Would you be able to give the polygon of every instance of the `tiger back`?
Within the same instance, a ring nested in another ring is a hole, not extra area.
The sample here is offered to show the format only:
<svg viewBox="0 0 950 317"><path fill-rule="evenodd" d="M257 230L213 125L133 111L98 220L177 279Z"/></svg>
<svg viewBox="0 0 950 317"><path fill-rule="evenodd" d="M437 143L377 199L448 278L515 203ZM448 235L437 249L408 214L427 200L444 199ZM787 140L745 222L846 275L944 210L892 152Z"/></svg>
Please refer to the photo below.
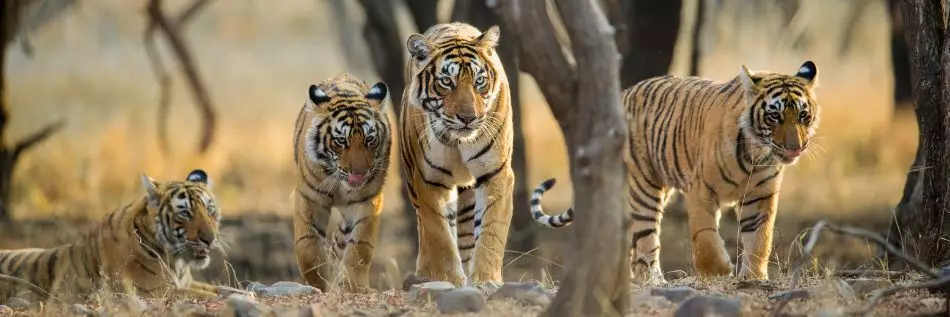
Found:
<svg viewBox="0 0 950 317"><path fill-rule="evenodd" d="M633 223L630 235L635 251L631 253L635 278L651 284L665 283L659 264L660 244L659 236L663 210L674 189L685 193L694 268L701 275L732 275L734 267L718 231L721 207L736 206L742 246L740 279L768 279L767 268L783 170L786 166L794 164L809 147L818 125L820 108L814 92L817 80L817 68L813 62L805 61L794 75L770 72L751 72L743 65L738 76L724 83L695 77L662 76L644 80L625 90L622 96L628 123L629 137L624 153ZM541 184L532 194L531 209L536 221L549 227L562 227L573 222L573 207L560 215L547 216L541 208L541 196L555 184L552 179Z"/></svg>
<svg viewBox="0 0 950 317"><path fill-rule="evenodd" d="M182 181L157 182L142 174L142 181L146 191L145 196L105 216L104 220L97 228L86 233L75 242L49 249L0 250L0 274L6 275L0 282L0 304L5 302L25 291L29 301L46 300L50 295L65 300L80 300L101 289L129 294L134 293L151 297L181 296L185 298L201 297L206 298L216 296L222 288L192 280L190 268L206 268L210 260L210 249L218 247L218 226L221 215L216 205L216 200L209 187L207 174L201 170L194 170Z"/></svg>
<svg viewBox="0 0 950 317"><path fill-rule="evenodd" d="M350 291L367 291L369 287L368 273L379 230L379 218L383 202L382 190L388 170L392 138L391 123L382 106L388 91L386 84L380 82L371 87L353 76L345 73L309 88L308 97L296 120L294 135L294 158L297 169L297 185L293 195L295 212L294 219L295 253L299 269L306 282L325 291L336 285L339 275L343 273L345 285ZM328 237L331 208L339 210L343 218L338 228ZM331 253L342 253L342 271L337 269L338 259L331 258Z"/></svg>
<svg viewBox="0 0 950 317"><path fill-rule="evenodd" d="M510 165L512 146L512 114L507 76L496 51L500 35L499 27L495 26L482 32L470 25L456 22L435 25L422 34L413 34L406 40L410 57L406 69L407 84L403 94L400 121L400 151L405 182L410 200L417 213L419 251L417 258L415 276L420 279L448 281L461 286L466 280L472 284L502 282L501 269L511 216L514 175Z"/></svg>

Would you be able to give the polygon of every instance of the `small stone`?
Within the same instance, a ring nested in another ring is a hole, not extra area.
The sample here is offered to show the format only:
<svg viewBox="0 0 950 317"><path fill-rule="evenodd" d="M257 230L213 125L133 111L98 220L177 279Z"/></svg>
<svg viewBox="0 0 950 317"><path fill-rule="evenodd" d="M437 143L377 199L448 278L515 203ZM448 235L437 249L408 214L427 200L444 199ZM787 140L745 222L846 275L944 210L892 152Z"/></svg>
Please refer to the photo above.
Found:
<svg viewBox="0 0 950 317"><path fill-rule="evenodd" d="M30 308L31 304L30 302L25 299L19 297L15 297L15 298L10 299L7 305L12 308L16 310L24 310Z"/></svg>
<svg viewBox="0 0 950 317"><path fill-rule="evenodd" d="M890 286L890 282L885 280L867 279L853 279L845 281L850 284L856 296L862 297L874 291L885 288Z"/></svg>
<svg viewBox="0 0 950 317"><path fill-rule="evenodd" d="M172 311L174 316L187 317L210 317L215 315L209 312L205 311L199 307L193 304L183 303L173 306Z"/></svg>
<svg viewBox="0 0 950 317"><path fill-rule="evenodd" d="M439 312L444 314L463 313L476 313L482 311L486 305L486 300L481 290L471 287L464 287L447 292L437 299L437 307Z"/></svg>
<svg viewBox="0 0 950 317"><path fill-rule="evenodd" d="M425 278L419 277L412 273L408 273L405 278L403 284L403 290L406 291L410 291L412 286L420 284L427 282L432 282L432 280Z"/></svg>
<svg viewBox="0 0 950 317"><path fill-rule="evenodd" d="M665 298L671 302L678 304L695 295L699 293L696 290L690 287L680 286L682 287L660 288L652 288L650 294L653 296L660 296Z"/></svg>
<svg viewBox="0 0 950 317"><path fill-rule="evenodd" d="M293 282L284 281L274 283L270 286L255 282L250 283L247 288L258 296L263 297L269 297L302 296L320 293L320 290L311 286Z"/></svg>
<svg viewBox="0 0 950 317"><path fill-rule="evenodd" d="M258 303L249 297L239 294L232 294L227 297L225 313L223 316L246 317L257 317L264 316L269 310L268 308Z"/></svg>
<svg viewBox="0 0 950 317"><path fill-rule="evenodd" d="M315 303L301 308L298 315L300 317L317 317L321 316L321 311L322 309L320 305Z"/></svg>
<svg viewBox="0 0 950 317"><path fill-rule="evenodd" d="M676 270L674 271L669 271L664 273L664 278L668 281L673 281L682 279L687 277L689 275L684 271L680 270Z"/></svg>
<svg viewBox="0 0 950 317"><path fill-rule="evenodd" d="M493 300L512 299L518 302L527 304L543 306L548 305L551 301L542 284L536 281L530 281L532 282L520 283L507 283L503 285L495 292L489 296L488 300Z"/></svg>
<svg viewBox="0 0 950 317"><path fill-rule="evenodd" d="M413 285L410 290L407 296L407 301L421 305L433 301L437 301L440 296L455 289L455 287L452 283L441 281L437 281L433 282L427 282Z"/></svg>
<svg viewBox="0 0 950 317"><path fill-rule="evenodd" d="M741 316L741 307L738 300L727 299L718 297L706 296L699 295L691 297L682 303L674 313L674 317L688 317L693 316L714 317L737 317Z"/></svg>

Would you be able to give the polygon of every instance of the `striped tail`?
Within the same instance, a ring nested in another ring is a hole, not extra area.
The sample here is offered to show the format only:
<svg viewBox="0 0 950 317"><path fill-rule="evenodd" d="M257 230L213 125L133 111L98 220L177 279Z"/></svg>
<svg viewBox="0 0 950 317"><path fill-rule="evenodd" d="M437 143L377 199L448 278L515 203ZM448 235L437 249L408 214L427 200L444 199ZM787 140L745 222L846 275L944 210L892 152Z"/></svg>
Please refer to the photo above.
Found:
<svg viewBox="0 0 950 317"><path fill-rule="evenodd" d="M572 205L566 212L552 216L545 214L541 205L541 199L544 193L554 187L556 180L554 177L541 183L532 193L530 204L532 215L535 221L549 228L558 228L570 225L573 221L574 214Z"/></svg>

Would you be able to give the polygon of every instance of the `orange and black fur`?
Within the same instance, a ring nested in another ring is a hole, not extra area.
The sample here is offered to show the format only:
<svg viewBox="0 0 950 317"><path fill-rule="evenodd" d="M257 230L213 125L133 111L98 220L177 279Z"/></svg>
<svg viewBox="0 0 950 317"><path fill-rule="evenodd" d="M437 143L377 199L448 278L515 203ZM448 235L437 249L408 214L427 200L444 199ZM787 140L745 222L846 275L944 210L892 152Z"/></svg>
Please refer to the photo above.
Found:
<svg viewBox="0 0 950 317"><path fill-rule="evenodd" d="M317 85L311 85L308 97L297 118L294 136L294 157L298 172L298 183L293 197L295 210L294 221L295 253L301 274L308 283L325 291L336 284L336 261L331 261L331 255L342 251L342 260L345 276L344 282L349 291L369 291L369 270L377 238L383 201L382 188L387 174L392 139L391 124L382 106L387 94L387 86L381 82L371 87L349 74L342 74ZM332 207L341 212L343 219L339 227L340 245L327 233Z"/></svg>
<svg viewBox="0 0 950 317"><path fill-rule="evenodd" d="M717 82L695 77L683 78L664 76L645 80L626 90L623 95L630 136L624 156L628 173L629 197L633 212L632 239L635 251L631 256L636 277L651 283L665 282L659 264L659 235L663 209L673 189L684 192L689 216L689 226L694 266L700 275L732 275L733 266L718 231L721 208L735 205L738 215L743 249L740 279L768 279L767 269L783 169L794 163L809 146L819 122L819 106L814 91L817 80L817 67L808 60L792 75L768 72L750 72L744 65L738 76L726 82ZM538 222L554 228L569 224L573 218L573 208L560 215L547 217L540 208L540 198L554 183L550 179L536 189L531 202L533 215Z"/></svg>
<svg viewBox="0 0 950 317"><path fill-rule="evenodd" d="M209 189L207 173L196 169L183 181L157 182L142 174L142 181L147 193L144 197L107 215L100 227L90 231L73 243L50 249L28 249L0 251L0 273L13 278L0 279L0 304L18 295L22 291L35 290L25 286L27 282L43 290L32 292L31 299L45 300L50 295L63 299L81 299L101 289L129 294L133 292L150 297L163 297L179 295L213 297L219 293L219 287L192 280L190 268L205 268L210 260L210 250L218 245L218 225L221 216L214 196Z"/></svg>
<svg viewBox="0 0 950 317"><path fill-rule="evenodd" d="M481 31L465 23L447 23L433 26L423 34L414 34L409 37L407 46L411 56L408 62L400 119L400 146L404 178L411 202L417 212L419 252L416 265L416 277L423 279L448 281L460 286L467 281L471 284L502 282L502 261L511 218L514 175L510 163L512 147L512 113L507 76L496 51L500 33L497 26Z"/></svg>

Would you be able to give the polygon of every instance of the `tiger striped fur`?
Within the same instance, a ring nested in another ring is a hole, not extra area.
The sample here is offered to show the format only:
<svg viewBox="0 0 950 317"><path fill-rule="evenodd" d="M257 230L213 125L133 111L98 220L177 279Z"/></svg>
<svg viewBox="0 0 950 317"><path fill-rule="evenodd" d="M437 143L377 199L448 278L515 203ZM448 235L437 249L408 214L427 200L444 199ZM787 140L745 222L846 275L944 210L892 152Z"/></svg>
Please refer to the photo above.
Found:
<svg viewBox="0 0 950 317"><path fill-rule="evenodd" d="M0 251L0 274L16 278L20 283L7 279L0 281L0 303L4 303L24 291L33 291L29 299L46 300L51 295L64 300L80 300L101 289L130 294L135 293L152 297L165 297L173 295L212 297L219 293L219 287L192 280L190 268L204 268L210 263L209 250L218 246L218 224L221 216L209 187L207 174L201 170L194 170L182 181L159 183L142 174L142 181L146 191L146 196L107 215L100 226L87 232L76 242L50 249L29 249ZM25 287L25 283L33 284L44 292Z"/></svg>
<svg viewBox="0 0 950 317"><path fill-rule="evenodd" d="M721 207L736 206L742 246L740 279L768 279L767 267L771 249L773 228L784 166L793 164L808 147L819 123L819 106L814 91L817 80L817 68L813 62L807 60L794 75L766 72L751 72L743 65L737 77L726 82L717 82L695 77L684 78L664 76L645 80L624 91L623 98L629 129L629 141L626 145L625 155L633 223L631 232L635 253L631 253L635 278L654 284L665 282L659 264L659 236L663 210L673 189L685 193L688 211L693 263L699 275L731 275L734 267L718 232ZM549 180L538 187L531 202L535 220L550 227L550 219L541 208L540 198L554 183ZM572 219L572 209L567 212L567 219Z"/></svg>
<svg viewBox="0 0 950 317"><path fill-rule="evenodd" d="M410 54L406 73L407 85L403 95L400 122L400 146L404 177L411 202L417 212L419 252L417 256L416 276L423 279L448 281L458 285L502 282L502 261L511 218L514 174L510 165L512 146L512 125L510 95L506 73L495 50L500 35L498 26L494 26L482 32L470 25L462 23L448 23L433 26L423 34L412 34L406 43Z"/></svg>
<svg viewBox="0 0 950 317"><path fill-rule="evenodd" d="M332 255L341 253L345 288L350 291L365 292L369 290L369 270L379 230L379 219L383 203L382 189L388 170L392 138L391 123L382 106L389 90L382 81L371 87L350 74L341 74L331 79L310 87L308 97L297 118L294 136L294 157L298 172L298 180L294 196L294 220L295 254L300 271L306 282L325 291L336 286L338 273L336 269L338 262ZM331 215L331 208L337 209L343 216L337 234L328 237L327 230Z"/></svg>

